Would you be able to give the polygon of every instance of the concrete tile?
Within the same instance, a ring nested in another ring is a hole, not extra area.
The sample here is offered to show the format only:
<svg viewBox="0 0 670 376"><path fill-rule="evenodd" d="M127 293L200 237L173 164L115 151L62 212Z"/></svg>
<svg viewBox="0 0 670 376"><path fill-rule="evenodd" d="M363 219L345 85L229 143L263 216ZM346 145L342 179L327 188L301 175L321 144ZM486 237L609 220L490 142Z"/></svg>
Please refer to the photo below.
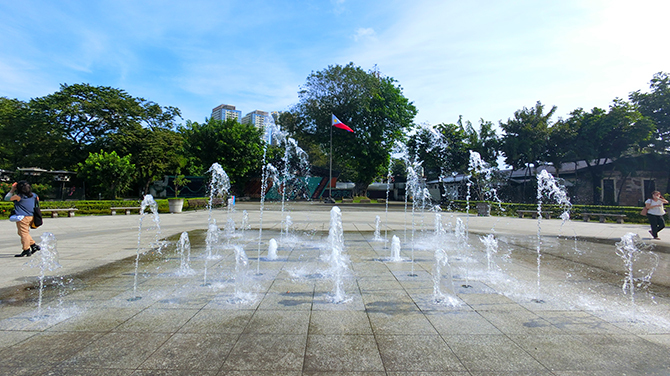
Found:
<svg viewBox="0 0 670 376"><path fill-rule="evenodd" d="M477 312L457 311L451 312L433 312L426 314L426 318L430 321L440 335L445 336L461 334L476 335L498 335L503 333L499 330Z"/></svg>
<svg viewBox="0 0 670 376"><path fill-rule="evenodd" d="M384 371L379 351L373 335L309 335L307 341L307 348L305 354L305 358L304 371Z"/></svg>
<svg viewBox="0 0 670 376"><path fill-rule="evenodd" d="M160 347L164 343L169 339L171 335L167 333L150 333L144 332L122 333L106 333L60 364L65 367L99 368L110 369L135 369Z"/></svg>
<svg viewBox="0 0 670 376"><path fill-rule="evenodd" d="M372 330L368 316L365 312L344 310L345 311L312 311L309 327L309 335L367 335L372 334Z"/></svg>
<svg viewBox="0 0 670 376"><path fill-rule="evenodd" d="M429 372L466 371L466 369L439 335L376 335L377 341L384 366L387 372Z"/></svg>
<svg viewBox="0 0 670 376"><path fill-rule="evenodd" d="M506 336L498 334L490 335L485 334L479 335L456 335L444 336L445 340L454 353L469 371L503 371L512 372L523 371L527 372L544 371L548 370L544 366Z"/></svg>
<svg viewBox="0 0 670 376"><path fill-rule="evenodd" d="M0 350L0 358L3 366L12 367L40 367L54 365L67 359L80 350L99 338L100 334L96 333L54 332L48 332L33 336L13 346ZM41 349L49 349L45 352Z"/></svg>
<svg viewBox="0 0 670 376"><path fill-rule="evenodd" d="M290 311L282 310L276 311L259 309L254 314L244 331L245 334L282 334L307 335L310 319L310 311Z"/></svg>
<svg viewBox="0 0 670 376"><path fill-rule="evenodd" d="M477 312L499 330L505 334L532 334L537 335L541 334L560 333L560 329L554 326L548 321L529 311L523 310L508 310L504 311L496 310L478 310Z"/></svg>
<svg viewBox="0 0 670 376"><path fill-rule="evenodd" d="M117 332L144 332L157 333L161 332L172 333L176 332L198 312L198 310L192 309L173 309L149 308L142 311L114 329Z"/></svg>
<svg viewBox="0 0 670 376"><path fill-rule="evenodd" d="M99 369L91 368L69 367L64 367L58 366L43 374L46 376L86 376L90 375L103 376L127 376L133 373L133 369Z"/></svg>
<svg viewBox="0 0 670 376"><path fill-rule="evenodd" d="M262 300L258 308L260 310L311 310L312 306L314 292L291 292L289 293L268 293Z"/></svg>
<svg viewBox="0 0 670 376"><path fill-rule="evenodd" d="M39 331L8 331L2 330L0 333L0 350L4 348L12 346L40 333Z"/></svg>
<svg viewBox="0 0 670 376"><path fill-rule="evenodd" d="M626 334L627 332L601 319L586 312L576 311L551 311L539 313L541 317L563 331L576 334Z"/></svg>
<svg viewBox="0 0 670 376"><path fill-rule="evenodd" d="M368 315L373 331L377 335L398 335L402 334L409 335L438 335L437 331L423 313L417 312L389 311L388 313L374 312L369 312Z"/></svg>
<svg viewBox="0 0 670 376"><path fill-rule="evenodd" d="M242 334L223 365L222 370L255 371L260 372L273 371L302 371L304 358L307 336L303 335L247 334Z"/></svg>
<svg viewBox="0 0 670 376"><path fill-rule="evenodd" d="M232 349L237 339L238 335L222 334L200 333L178 333L174 335L138 367L144 369L167 369L171 370L178 369L187 369L193 372L203 370L218 371Z"/></svg>
<svg viewBox="0 0 670 376"><path fill-rule="evenodd" d="M138 314L142 310L129 308L119 308L112 310L104 308L92 308L84 310L81 314L59 323L48 329L50 331L75 331L98 332L106 332L114 329L132 317Z"/></svg>
<svg viewBox="0 0 670 376"><path fill-rule="evenodd" d="M207 333L230 334L240 334L247 326L254 312L253 310L228 310L204 309L199 311L187 322L179 329L179 333Z"/></svg>

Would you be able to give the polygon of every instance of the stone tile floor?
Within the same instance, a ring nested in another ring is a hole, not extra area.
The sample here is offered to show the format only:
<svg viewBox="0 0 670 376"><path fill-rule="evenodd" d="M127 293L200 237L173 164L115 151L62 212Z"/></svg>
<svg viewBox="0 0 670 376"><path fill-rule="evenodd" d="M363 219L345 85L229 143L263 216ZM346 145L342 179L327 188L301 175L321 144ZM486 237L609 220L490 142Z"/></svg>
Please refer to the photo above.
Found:
<svg viewBox="0 0 670 376"><path fill-rule="evenodd" d="M192 232L191 275L179 275L181 259L172 242L160 255L153 250L140 257L137 288L134 292L134 258L119 261L82 276L49 279L39 311L37 289L31 289L1 298L0 315L0 375L396 375L585 375L670 375L670 316L667 291L639 292L634 310L629 296L622 295L620 275L601 272L559 256L572 251L568 240L563 251L543 256L539 289L535 254L532 240L501 239L501 253L491 271L479 240L472 236L468 250L458 252L454 239L431 239L403 243L404 262L384 262L390 252L383 242L374 242L370 232L347 232L344 239L350 268L343 281L348 302L331 303L334 283L324 260L326 232L282 241L278 232L264 231L263 257L270 237L280 239L279 260L258 262L257 240L223 239L212 260L205 256L202 233ZM455 298L456 306L435 302L434 248L446 248L451 260L438 285L442 292ZM236 271L233 245L244 247L250 262ZM583 243L580 252L596 246ZM511 261L504 261L503 253L508 251Z"/></svg>

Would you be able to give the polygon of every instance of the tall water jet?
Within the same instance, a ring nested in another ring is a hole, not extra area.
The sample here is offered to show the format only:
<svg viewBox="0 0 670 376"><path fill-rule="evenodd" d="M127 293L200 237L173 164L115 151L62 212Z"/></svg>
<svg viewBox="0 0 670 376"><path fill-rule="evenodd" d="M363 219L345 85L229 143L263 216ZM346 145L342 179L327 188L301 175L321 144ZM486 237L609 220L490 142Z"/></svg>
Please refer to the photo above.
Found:
<svg viewBox="0 0 670 376"><path fill-rule="evenodd" d="M395 235L393 235L391 243L391 255L389 261L394 262L401 262L405 260L400 256L401 246L399 237Z"/></svg>
<svg viewBox="0 0 670 376"><path fill-rule="evenodd" d="M375 219L375 225L374 236L373 240L376 241L382 241L383 239L381 238L380 229L380 223L381 221L379 216L376 216Z"/></svg>
<svg viewBox="0 0 670 376"><path fill-rule="evenodd" d="M273 238L269 241L267 260L277 260L278 256L277 253L278 245L277 241Z"/></svg>
<svg viewBox="0 0 670 376"><path fill-rule="evenodd" d="M465 271L465 283L461 286L465 288L469 288L473 287L469 284L469 268L468 264L470 260L470 247L468 243L468 235L466 229L466 227L461 219L462 218L457 218L455 228L454 230L457 244L457 248L458 252L462 255L465 265L464 269Z"/></svg>
<svg viewBox="0 0 670 376"><path fill-rule="evenodd" d="M191 268L190 263L190 258L191 248L190 239L186 231L181 234L178 244L178 250L180 257L180 267L177 275L181 276L185 276L194 275L195 271Z"/></svg>
<svg viewBox="0 0 670 376"><path fill-rule="evenodd" d="M158 238L160 231L160 219L158 213L158 206L152 195L148 194L143 197L140 207L140 216L138 228L138 239L134 273L133 296L127 300L130 301L135 301L141 299L141 297L137 296L137 281L140 255L141 253L141 241L143 226L143 221L146 215L145 211L148 207L153 214L152 218L156 227L157 227L156 238Z"/></svg>
<svg viewBox="0 0 670 376"><path fill-rule="evenodd" d="M204 266L203 286L208 286L209 284L207 280L208 276L208 261L213 258L212 249L218 244L219 240L219 230L215 219L212 219L211 223L209 223L205 241L206 247L206 254Z"/></svg>
<svg viewBox="0 0 670 376"><path fill-rule="evenodd" d="M493 270L495 266L494 256L498 251L498 241L493 234L489 234L486 236L480 236L479 238L481 242L485 245L485 249L487 260L487 268L489 272Z"/></svg>
<svg viewBox="0 0 670 376"><path fill-rule="evenodd" d="M249 229L250 229L249 219L249 215L247 211L248 210L243 210L243 214L241 226L240 229L243 237L245 231Z"/></svg>
<svg viewBox="0 0 670 376"><path fill-rule="evenodd" d="M214 197L222 197L228 194L231 188L230 181L229 177L223 169L217 162L213 163L207 173L211 173L211 180L209 186L209 198L207 207L209 212L209 218L208 223L212 223L212 213L213 201Z"/></svg>
<svg viewBox="0 0 670 376"><path fill-rule="evenodd" d="M42 305L44 285L44 281L46 273L61 268L58 258L57 243L56 237L52 233L46 232L41 235L40 247L41 251L34 257L31 260L28 264L30 267L39 268L40 272L38 277L39 283L38 308L37 318L42 317Z"/></svg>
<svg viewBox="0 0 670 376"><path fill-rule="evenodd" d="M435 262L433 270L433 303L442 305L455 306L460 305L460 301L455 295L453 285L453 277L447 254L443 249L437 249L434 254L435 258ZM448 275L446 279L446 284L449 291L446 295L442 290L443 276L442 268L446 267Z"/></svg>
<svg viewBox="0 0 670 376"><path fill-rule="evenodd" d="M629 294L631 302L633 322L635 321L636 311L635 294L636 288L644 288L651 284L651 278L657 267L659 262L659 257L653 252L651 252L652 245L644 243L637 234L632 233L628 233L621 237L621 241L616 243L616 253L623 261L626 269L625 276L622 288L624 294ZM644 257L647 265L642 265Z"/></svg>
<svg viewBox="0 0 670 376"><path fill-rule="evenodd" d="M331 253L327 259L330 265L329 271L333 278L334 286L330 301L334 303L343 303L350 300L345 293L343 285L343 278L348 269L348 259L344 253L344 239L341 212L340 207L334 206L331 210L330 226L329 230L328 243Z"/></svg>
<svg viewBox="0 0 670 376"><path fill-rule="evenodd" d="M268 163L263 168L261 182L261 195L260 202L259 225L258 245L257 260L257 275L260 275L260 259L262 239L263 221L263 217L265 197L267 192L268 186L268 181L271 177L273 181L276 185L278 182L278 171L272 164Z"/></svg>
<svg viewBox="0 0 670 376"><path fill-rule="evenodd" d="M545 170L542 170L537 176L537 217L538 223L536 248L537 256L537 298L532 300L537 303L545 303L541 298L541 249L542 242L541 231L541 224L543 216L542 210L543 198L545 195L549 198L553 198L564 210L560 217L564 223L571 218L569 214L571 204L564 188L560 187L554 177Z"/></svg>
<svg viewBox="0 0 670 376"><path fill-rule="evenodd" d="M233 246L235 258L234 294L234 296L227 302L234 304L247 304L253 302L255 298L253 294L246 290L248 287L247 278L249 261L244 249L238 245Z"/></svg>

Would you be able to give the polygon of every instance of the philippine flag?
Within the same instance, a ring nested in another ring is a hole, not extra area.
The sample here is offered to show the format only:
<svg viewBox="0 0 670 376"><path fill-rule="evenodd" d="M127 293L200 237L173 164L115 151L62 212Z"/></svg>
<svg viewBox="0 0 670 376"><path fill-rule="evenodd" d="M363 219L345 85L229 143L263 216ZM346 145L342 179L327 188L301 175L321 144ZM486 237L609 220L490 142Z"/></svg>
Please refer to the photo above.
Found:
<svg viewBox="0 0 670 376"><path fill-rule="evenodd" d="M332 126L345 130L349 132L354 132L352 129L343 123L333 114L332 117Z"/></svg>

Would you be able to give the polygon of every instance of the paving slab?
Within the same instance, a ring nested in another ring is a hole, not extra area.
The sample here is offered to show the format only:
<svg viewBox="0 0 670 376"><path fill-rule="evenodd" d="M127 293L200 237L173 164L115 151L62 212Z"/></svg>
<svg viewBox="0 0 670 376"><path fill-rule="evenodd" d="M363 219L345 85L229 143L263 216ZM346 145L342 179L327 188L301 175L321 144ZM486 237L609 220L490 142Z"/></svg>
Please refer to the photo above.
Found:
<svg viewBox="0 0 670 376"><path fill-rule="evenodd" d="M278 230L283 216L278 206L270 204L263 215L264 231L259 235L259 211L254 204L238 205L235 211L219 210L211 213L220 225L231 219L240 224L245 209L251 226L242 236L227 237L223 231L211 257L204 244L209 212L203 211L160 216L162 242L156 241L155 226L139 230L139 215L47 218L41 230L55 234L62 267L45 274L46 288L38 293L40 270L25 263L31 260L12 257L19 238L9 223L0 223L0 251L5 265L0 270L0 375L349 375L366 376L389 375L670 375L670 301L667 241L653 241L660 263L649 285L635 294L635 302L622 291L624 268L613 243L629 232L638 233L648 243L647 226L541 220L540 265L538 269L538 220L468 216L443 213L444 228L453 228L458 219L468 224L469 248L460 249L452 234L434 236L433 213L424 213L413 222L425 224L407 232L404 224L413 220L397 207L391 207L382 234L401 238L403 262L391 262L389 243L373 239L375 216L386 217L386 213L374 206L341 206L348 269L340 278L346 299L334 304L335 275L328 261L331 252L327 240L331 206L316 203L290 205L294 229L290 235ZM176 239L186 230L191 237L190 273L184 273ZM490 264L480 236L493 233L500 245ZM444 248L449 262L436 274L434 251ZM274 238L280 243L277 260L267 260L268 242ZM246 252L246 265L235 264L237 250Z"/></svg>

